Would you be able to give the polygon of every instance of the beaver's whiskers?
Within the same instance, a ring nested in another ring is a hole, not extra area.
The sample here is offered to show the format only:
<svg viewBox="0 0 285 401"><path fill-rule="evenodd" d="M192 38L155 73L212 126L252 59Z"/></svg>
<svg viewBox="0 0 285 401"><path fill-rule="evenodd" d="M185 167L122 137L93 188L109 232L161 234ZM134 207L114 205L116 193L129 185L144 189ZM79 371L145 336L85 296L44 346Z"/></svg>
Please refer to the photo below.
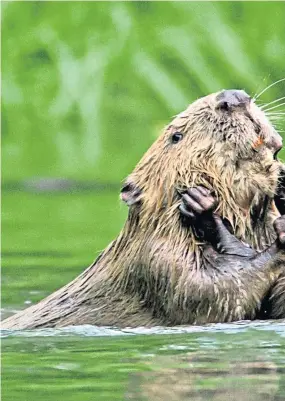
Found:
<svg viewBox="0 0 285 401"><path fill-rule="evenodd" d="M273 110L285 105L285 102L283 102L279 104L269 108L262 110L265 112L269 112L267 111Z"/></svg>
<svg viewBox="0 0 285 401"><path fill-rule="evenodd" d="M269 89L279 83L283 81L285 81L285 78L281 78L283 79L280 79L276 81L269 85L264 89L257 95L253 97L253 100L254 102L263 94Z"/></svg>
<svg viewBox="0 0 285 401"><path fill-rule="evenodd" d="M264 104L260 106L261 109L266 111L266 108L271 105L276 103L284 99L285 99L285 96L282 97L268 103Z"/></svg>

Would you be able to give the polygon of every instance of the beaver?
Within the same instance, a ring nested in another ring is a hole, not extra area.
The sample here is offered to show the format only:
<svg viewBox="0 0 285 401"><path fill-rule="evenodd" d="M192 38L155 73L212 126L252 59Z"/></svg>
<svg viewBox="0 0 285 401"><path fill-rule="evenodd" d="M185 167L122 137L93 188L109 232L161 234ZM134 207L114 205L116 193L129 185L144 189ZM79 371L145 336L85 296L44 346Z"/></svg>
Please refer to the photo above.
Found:
<svg viewBox="0 0 285 401"><path fill-rule="evenodd" d="M3 328L15 329L65 326L69 325L90 324L124 327L215 323L257 318L262 312L265 299L273 303L267 317L284 316L284 254L285 217L280 217L276 204L284 208L283 194L279 182L283 166L276 156L282 145L281 139L262 111L244 90L224 90L196 100L182 113L178 114L149 149L126 180L121 191L121 198L129 207L128 217L119 235L99 256L91 266L71 282L35 305L1 322Z"/></svg>

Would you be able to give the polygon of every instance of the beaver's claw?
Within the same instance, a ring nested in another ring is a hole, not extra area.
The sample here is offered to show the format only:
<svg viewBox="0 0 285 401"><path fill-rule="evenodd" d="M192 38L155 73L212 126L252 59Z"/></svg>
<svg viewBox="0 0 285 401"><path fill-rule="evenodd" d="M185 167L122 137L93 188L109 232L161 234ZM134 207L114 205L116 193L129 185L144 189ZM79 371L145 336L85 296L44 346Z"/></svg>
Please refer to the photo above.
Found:
<svg viewBox="0 0 285 401"><path fill-rule="evenodd" d="M186 191L182 193L182 202L179 208L182 214L186 217L193 219L207 212L212 212L216 208L217 204L216 200L211 194L209 190L202 186L196 186L198 187L190 188Z"/></svg>

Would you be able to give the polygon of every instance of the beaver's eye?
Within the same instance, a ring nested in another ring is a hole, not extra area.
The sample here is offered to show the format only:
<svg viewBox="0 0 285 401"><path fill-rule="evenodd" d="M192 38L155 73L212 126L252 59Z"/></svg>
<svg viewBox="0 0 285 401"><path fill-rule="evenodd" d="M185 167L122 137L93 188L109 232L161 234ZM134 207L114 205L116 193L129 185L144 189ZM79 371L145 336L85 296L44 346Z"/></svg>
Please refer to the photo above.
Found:
<svg viewBox="0 0 285 401"><path fill-rule="evenodd" d="M182 140L183 138L183 134L179 132L176 132L172 135L171 140L173 144L175 144Z"/></svg>

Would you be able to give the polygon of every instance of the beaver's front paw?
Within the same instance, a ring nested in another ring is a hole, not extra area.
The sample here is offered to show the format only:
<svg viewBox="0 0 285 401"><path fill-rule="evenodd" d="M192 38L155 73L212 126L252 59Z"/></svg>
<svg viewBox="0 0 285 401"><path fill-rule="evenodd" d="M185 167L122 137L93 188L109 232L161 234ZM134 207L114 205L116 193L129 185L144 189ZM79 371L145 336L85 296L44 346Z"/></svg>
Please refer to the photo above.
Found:
<svg viewBox="0 0 285 401"><path fill-rule="evenodd" d="M211 194L209 190L202 186L196 186L198 187L190 188L182 193L182 203L179 207L180 211L181 211L182 215L192 220L196 220L196 217L200 216L207 212L211 212L215 209L217 205L217 201Z"/></svg>
<svg viewBox="0 0 285 401"><path fill-rule="evenodd" d="M274 228L278 237L279 242L282 247L284 247L285 245L285 215L280 216L282 217L277 218L274 222Z"/></svg>

